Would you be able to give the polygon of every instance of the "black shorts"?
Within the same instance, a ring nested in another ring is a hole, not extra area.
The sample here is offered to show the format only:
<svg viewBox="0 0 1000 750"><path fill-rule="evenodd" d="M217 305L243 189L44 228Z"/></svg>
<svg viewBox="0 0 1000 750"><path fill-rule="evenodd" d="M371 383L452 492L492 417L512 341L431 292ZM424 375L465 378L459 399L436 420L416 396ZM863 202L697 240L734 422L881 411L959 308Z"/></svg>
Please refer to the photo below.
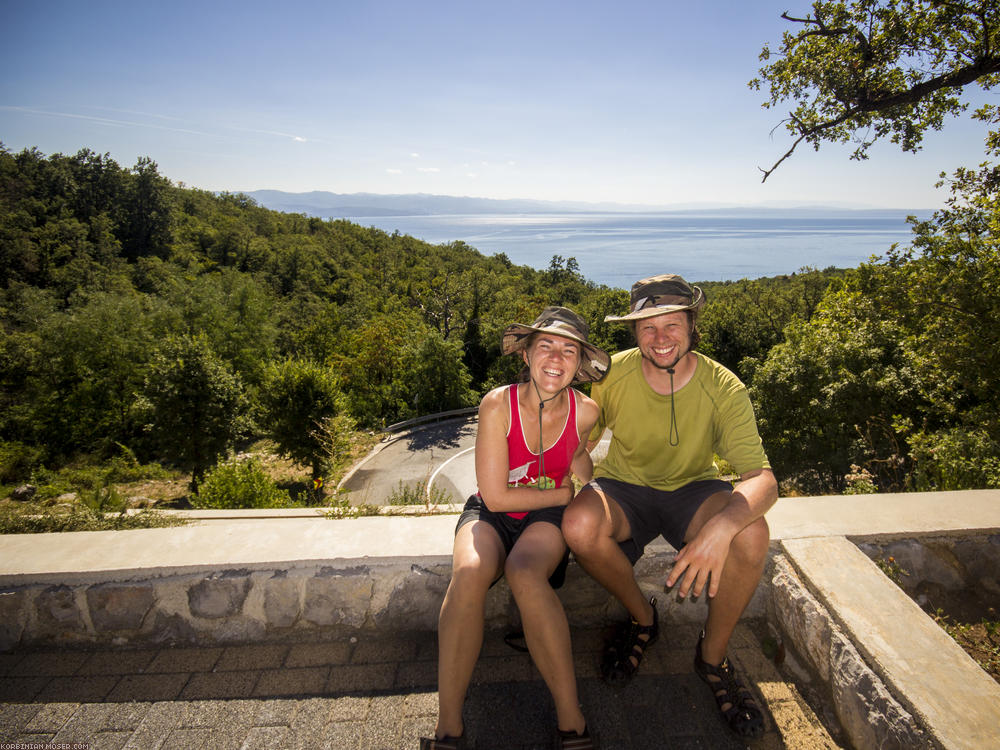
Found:
<svg viewBox="0 0 1000 750"><path fill-rule="evenodd" d="M467 501L456 525L455 532L465 525L474 521L483 521L495 529L504 547L505 554L509 555L521 533L532 523L541 522L552 523L561 533L561 522L565 507L561 506L544 508L528 512L525 517L518 519L507 514L494 512L488 509L479 496L473 495ZM560 588L564 581L570 552L567 547L562 559L548 581L554 589Z"/></svg>
<svg viewBox="0 0 1000 750"><path fill-rule="evenodd" d="M684 546L684 537L696 512L709 497L723 491L731 492L733 488L729 482L719 479L698 480L673 491L665 491L603 477L592 480L605 495L618 503L628 520L632 534L631 538L619 544L633 566L642 555L646 545L660 535L678 551Z"/></svg>

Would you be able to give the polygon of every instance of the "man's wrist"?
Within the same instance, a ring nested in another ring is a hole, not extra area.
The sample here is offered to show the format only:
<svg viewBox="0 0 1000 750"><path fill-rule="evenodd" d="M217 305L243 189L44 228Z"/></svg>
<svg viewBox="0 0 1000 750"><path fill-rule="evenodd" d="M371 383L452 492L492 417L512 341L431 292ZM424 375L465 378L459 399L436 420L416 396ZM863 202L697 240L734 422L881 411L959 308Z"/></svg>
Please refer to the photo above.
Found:
<svg viewBox="0 0 1000 750"><path fill-rule="evenodd" d="M739 520L731 513L730 514L728 506L707 521L706 526L714 526L725 532L731 539L738 534L742 527Z"/></svg>

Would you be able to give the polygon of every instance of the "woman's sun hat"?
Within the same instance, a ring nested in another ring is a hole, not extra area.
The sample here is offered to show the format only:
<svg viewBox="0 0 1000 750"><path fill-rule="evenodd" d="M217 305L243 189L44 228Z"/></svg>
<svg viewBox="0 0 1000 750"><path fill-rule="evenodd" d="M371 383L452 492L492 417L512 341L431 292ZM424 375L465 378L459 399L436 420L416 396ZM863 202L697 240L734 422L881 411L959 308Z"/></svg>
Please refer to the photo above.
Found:
<svg viewBox="0 0 1000 750"><path fill-rule="evenodd" d="M574 377L574 381L579 383L600 381L607 372L610 365L610 357L606 352L590 343L587 339L589 327L582 317L565 307L551 306L545 308L531 325L514 323L506 328L502 337L501 349L503 354L510 354L522 351L533 333L546 333L573 340L582 346L580 365Z"/></svg>

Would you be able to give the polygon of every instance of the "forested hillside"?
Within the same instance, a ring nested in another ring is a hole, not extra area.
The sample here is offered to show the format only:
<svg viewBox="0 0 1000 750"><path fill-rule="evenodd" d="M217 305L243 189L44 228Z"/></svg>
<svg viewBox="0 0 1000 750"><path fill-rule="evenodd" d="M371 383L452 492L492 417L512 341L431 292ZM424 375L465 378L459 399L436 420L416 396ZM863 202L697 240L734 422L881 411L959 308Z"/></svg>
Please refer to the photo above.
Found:
<svg viewBox="0 0 1000 750"><path fill-rule="evenodd" d="M70 156L0 150L0 483L9 488L74 460L109 461L122 455L191 472L195 484L223 455L262 436L319 476L340 432L378 429L399 420L477 403L484 390L513 378L518 363L499 356L500 330L511 321L530 322L545 304L567 304L590 320L594 341L612 351L632 345L626 327L602 323L605 314L625 311L628 292L595 285L580 276L574 259L555 256L545 271L514 265L503 255L487 257L460 242L439 246L357 225L265 210L243 195L216 195L171 184L147 158L128 169L88 149ZM738 372L751 387L767 450L787 491L997 486L1000 476L997 374L1000 272L994 239L998 213L992 203L970 216L954 212L917 227L915 250L899 250L854 270L807 271L775 279L703 284L709 300L702 319L703 350Z"/></svg>

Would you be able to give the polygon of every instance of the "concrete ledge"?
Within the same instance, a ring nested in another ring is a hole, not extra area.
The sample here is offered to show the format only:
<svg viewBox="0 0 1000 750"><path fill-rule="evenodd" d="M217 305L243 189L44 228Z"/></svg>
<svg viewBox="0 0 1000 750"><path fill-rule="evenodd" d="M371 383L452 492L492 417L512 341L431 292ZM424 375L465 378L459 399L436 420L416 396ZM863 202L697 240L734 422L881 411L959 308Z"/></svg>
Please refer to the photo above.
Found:
<svg viewBox="0 0 1000 750"><path fill-rule="evenodd" d="M270 519L288 520L299 518L331 518L331 520L353 520L352 517L339 518L331 516L331 507L302 507L296 508L251 509L219 509L163 510L158 512L188 521L246 521ZM371 516L396 516L409 517L414 516L459 514L463 510L463 505L442 503L431 505L397 505L373 506ZM129 514L144 512L140 510L129 510Z"/></svg>
<svg viewBox="0 0 1000 750"><path fill-rule="evenodd" d="M868 663L943 748L1000 747L1000 686L988 675L896 585L890 581L856 545L841 537L787 540L781 544L798 571ZM832 655L830 661L832 672L841 660ZM925 744L906 741L901 746L915 746ZM858 746L870 746L875 743L863 741ZM843 675L830 675L835 682Z"/></svg>
<svg viewBox="0 0 1000 750"><path fill-rule="evenodd" d="M766 515L772 531L772 539L783 539L834 536L858 536L903 537L920 534L982 531L1000 529L1000 490L966 490L960 491L782 498Z"/></svg>
<svg viewBox="0 0 1000 750"><path fill-rule="evenodd" d="M0 536L0 586L46 581L64 583L99 580L103 576L118 580L151 577L201 570L213 571L229 568L260 568L375 561L418 562L429 565L450 561L455 520L454 515L433 515L425 517L366 517L333 521L323 518L320 509L291 509L287 510L187 511L182 513L198 522L179 528ZM869 495L780 499L767 515L773 540L834 536L910 536L921 533L1000 529L1000 489L957 492ZM663 543L650 549L671 549Z"/></svg>
<svg viewBox="0 0 1000 750"><path fill-rule="evenodd" d="M895 698L880 678L868 665L848 634L838 624L827 608L811 592L785 553L778 553L772 560L770 596L768 602L768 620L780 633L782 638L808 666L807 677L817 676L832 707L837 720L855 747L896 747L901 748L934 747L934 743L915 717Z"/></svg>

